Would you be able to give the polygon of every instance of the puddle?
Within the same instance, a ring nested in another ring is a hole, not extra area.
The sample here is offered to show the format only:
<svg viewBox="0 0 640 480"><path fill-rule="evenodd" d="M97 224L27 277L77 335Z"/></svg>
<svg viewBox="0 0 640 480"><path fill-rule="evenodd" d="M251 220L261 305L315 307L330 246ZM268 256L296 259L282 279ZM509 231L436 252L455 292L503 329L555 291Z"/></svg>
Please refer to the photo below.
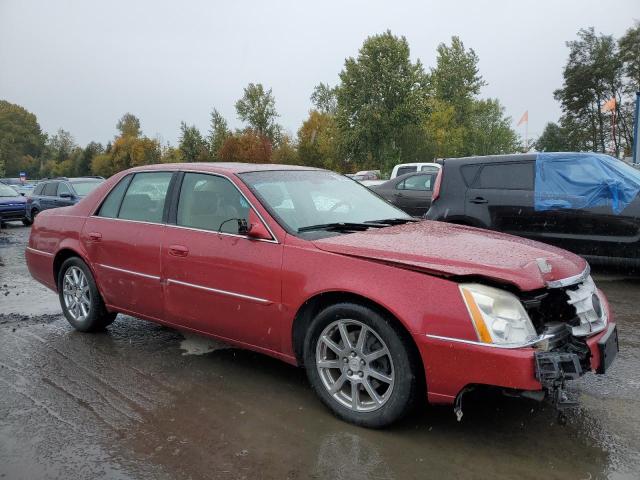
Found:
<svg viewBox="0 0 640 480"><path fill-rule="evenodd" d="M203 355L217 350L234 348L225 343L206 337L192 333L186 332L179 332L185 337L180 344L180 349L184 350L183 355Z"/></svg>

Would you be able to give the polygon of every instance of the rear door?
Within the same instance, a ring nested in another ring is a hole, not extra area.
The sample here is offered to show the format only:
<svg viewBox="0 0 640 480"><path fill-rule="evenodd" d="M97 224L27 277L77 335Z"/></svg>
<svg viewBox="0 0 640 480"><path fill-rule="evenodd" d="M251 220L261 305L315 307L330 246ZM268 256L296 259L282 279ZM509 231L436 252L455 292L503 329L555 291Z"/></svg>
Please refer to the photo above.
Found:
<svg viewBox="0 0 640 480"><path fill-rule="evenodd" d="M154 171L131 174L122 179L111 191L95 214L87 219L83 231L83 238L96 274L97 280L106 303L127 312L157 319L163 319L163 292L161 280L161 247L166 218L165 203L167 195L174 173L170 171Z"/></svg>
<svg viewBox="0 0 640 480"><path fill-rule="evenodd" d="M40 205L42 210L58 207L56 203L57 197L58 181L52 181L46 183L44 188L42 192L42 196L40 198Z"/></svg>
<svg viewBox="0 0 640 480"><path fill-rule="evenodd" d="M253 208L232 181L223 176L206 173L186 172L183 177L174 212L172 211L162 250L163 274L166 282L165 303L168 320L174 324L249 344L280 350L279 323L280 318L282 245L274 238L270 240L254 240L238 232L238 219L249 221L249 211Z"/></svg>
<svg viewBox="0 0 640 480"><path fill-rule="evenodd" d="M71 190L66 182L58 182L57 193L55 201L57 207L74 205L75 201L75 194Z"/></svg>
<svg viewBox="0 0 640 480"><path fill-rule="evenodd" d="M404 211L413 216L422 216L427 212L430 206L432 193L436 175L433 173L425 173L411 176L398 183L396 187L395 195L396 199L394 203Z"/></svg>
<svg viewBox="0 0 640 480"><path fill-rule="evenodd" d="M487 227L498 231L533 237L543 227L538 216L534 210L534 174L535 162L531 161L518 162L489 163L482 165L478 170L476 165L468 165L469 169L474 172L474 178L470 180L470 186L465 193L465 210L466 216L474 218Z"/></svg>

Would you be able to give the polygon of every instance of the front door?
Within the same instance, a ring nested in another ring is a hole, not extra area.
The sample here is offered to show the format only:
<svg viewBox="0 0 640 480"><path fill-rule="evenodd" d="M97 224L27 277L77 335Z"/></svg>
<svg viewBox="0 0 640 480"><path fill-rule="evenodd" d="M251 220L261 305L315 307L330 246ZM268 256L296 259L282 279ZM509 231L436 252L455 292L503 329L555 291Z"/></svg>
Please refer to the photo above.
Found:
<svg viewBox="0 0 640 480"><path fill-rule="evenodd" d="M165 307L168 320L175 324L252 345L275 349L280 348L278 323L280 318L282 245L275 240L255 240L239 233L238 220L248 221L250 206L246 199L230 180L222 176L200 173L185 173L182 179L177 205L165 232L162 250L163 276L166 282Z"/></svg>
<svg viewBox="0 0 640 480"><path fill-rule="evenodd" d="M88 218L83 229L83 237L102 293L107 304L128 312L162 320L163 314L161 271L161 244L165 225L163 225L165 202L173 172L142 172L126 176L110 193L96 214Z"/></svg>
<svg viewBox="0 0 640 480"><path fill-rule="evenodd" d="M436 175L432 173L425 173L411 176L396 185L396 205L409 214L413 216L422 216L429 210L434 181Z"/></svg>

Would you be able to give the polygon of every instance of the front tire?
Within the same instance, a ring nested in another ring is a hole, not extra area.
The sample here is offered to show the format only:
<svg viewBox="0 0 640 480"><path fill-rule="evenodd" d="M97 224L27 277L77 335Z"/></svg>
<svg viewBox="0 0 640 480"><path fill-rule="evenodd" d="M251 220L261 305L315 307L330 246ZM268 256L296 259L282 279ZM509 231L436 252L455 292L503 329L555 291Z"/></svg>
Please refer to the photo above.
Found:
<svg viewBox="0 0 640 480"><path fill-rule="evenodd" d="M405 336L396 324L376 310L354 303L341 303L329 307L318 314L311 324L306 336L304 348L304 361L309 381L322 402L331 409L336 416L353 424L374 428L381 428L396 422L413 407L418 389L417 369Z"/></svg>
<svg viewBox="0 0 640 480"><path fill-rule="evenodd" d="M31 226L33 222L29 219L25 217L25 218L22 219L22 222L24 226Z"/></svg>
<svg viewBox="0 0 640 480"><path fill-rule="evenodd" d="M91 272L87 265L79 257L71 257L62 264L58 277L58 287L59 297L63 312L67 320L76 330L84 332L101 331L114 321L117 314L108 312L98 290Z"/></svg>

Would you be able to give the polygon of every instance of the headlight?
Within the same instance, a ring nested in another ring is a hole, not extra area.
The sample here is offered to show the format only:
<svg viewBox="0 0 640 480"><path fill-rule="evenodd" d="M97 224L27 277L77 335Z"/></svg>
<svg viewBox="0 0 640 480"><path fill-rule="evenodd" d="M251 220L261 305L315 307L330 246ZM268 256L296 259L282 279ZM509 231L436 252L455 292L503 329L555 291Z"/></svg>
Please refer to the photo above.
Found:
<svg viewBox="0 0 640 480"><path fill-rule="evenodd" d="M480 341L484 343L491 343L504 345L519 346L525 345L538 338L537 334L529 317L518 297L506 291L479 284L461 284L459 287Z"/></svg>

